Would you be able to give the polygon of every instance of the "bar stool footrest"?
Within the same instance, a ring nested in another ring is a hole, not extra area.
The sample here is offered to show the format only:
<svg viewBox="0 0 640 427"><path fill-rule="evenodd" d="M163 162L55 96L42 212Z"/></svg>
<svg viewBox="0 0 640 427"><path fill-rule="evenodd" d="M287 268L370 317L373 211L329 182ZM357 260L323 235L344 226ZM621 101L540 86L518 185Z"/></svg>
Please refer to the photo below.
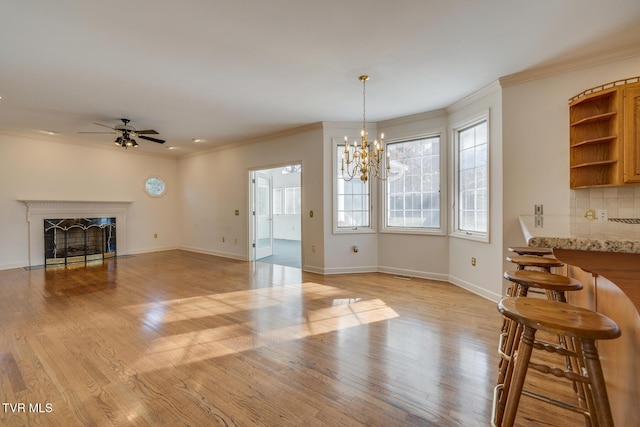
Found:
<svg viewBox="0 0 640 427"><path fill-rule="evenodd" d="M541 394L527 390L522 390L521 394L556 406L589 417L591 415L589 411L581 407L565 402L545 396Z"/></svg>

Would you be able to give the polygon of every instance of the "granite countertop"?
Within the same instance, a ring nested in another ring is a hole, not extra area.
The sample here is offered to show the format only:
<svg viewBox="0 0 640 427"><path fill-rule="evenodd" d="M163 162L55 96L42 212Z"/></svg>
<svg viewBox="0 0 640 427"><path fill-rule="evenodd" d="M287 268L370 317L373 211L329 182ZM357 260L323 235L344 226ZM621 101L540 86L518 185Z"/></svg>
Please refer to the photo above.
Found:
<svg viewBox="0 0 640 427"><path fill-rule="evenodd" d="M569 216L562 216L546 215L539 217L528 215L519 217L523 233L529 247L543 247L572 250L592 251L626 253L640 253L640 224L620 222L608 220L599 220L589 221L581 219L577 220Z"/></svg>

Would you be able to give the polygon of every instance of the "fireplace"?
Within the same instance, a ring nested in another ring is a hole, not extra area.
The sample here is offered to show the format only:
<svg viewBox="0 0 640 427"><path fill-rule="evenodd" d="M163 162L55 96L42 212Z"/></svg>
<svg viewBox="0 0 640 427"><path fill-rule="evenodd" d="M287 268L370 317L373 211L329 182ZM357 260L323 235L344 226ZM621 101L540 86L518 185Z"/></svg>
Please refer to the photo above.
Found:
<svg viewBox="0 0 640 427"><path fill-rule="evenodd" d="M116 256L116 217L102 217L97 218L49 219L44 219L44 250L45 266L102 260Z"/></svg>
<svg viewBox="0 0 640 427"><path fill-rule="evenodd" d="M127 255L127 214L131 201L79 201L22 199L27 208L26 217L28 224L29 254L29 267L48 265L64 265L71 262L81 262L118 256ZM49 229L55 237L48 236L44 229Z"/></svg>

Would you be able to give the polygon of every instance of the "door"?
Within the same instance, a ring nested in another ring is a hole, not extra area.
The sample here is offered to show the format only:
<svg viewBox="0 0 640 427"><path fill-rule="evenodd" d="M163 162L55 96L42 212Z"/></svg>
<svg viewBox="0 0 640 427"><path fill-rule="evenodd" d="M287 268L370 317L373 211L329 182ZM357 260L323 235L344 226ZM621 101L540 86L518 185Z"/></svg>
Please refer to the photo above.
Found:
<svg viewBox="0 0 640 427"><path fill-rule="evenodd" d="M255 225L255 260L273 255L273 235L272 200L272 180L270 176L256 172L254 182L254 193L255 199L254 203L255 209L254 217Z"/></svg>

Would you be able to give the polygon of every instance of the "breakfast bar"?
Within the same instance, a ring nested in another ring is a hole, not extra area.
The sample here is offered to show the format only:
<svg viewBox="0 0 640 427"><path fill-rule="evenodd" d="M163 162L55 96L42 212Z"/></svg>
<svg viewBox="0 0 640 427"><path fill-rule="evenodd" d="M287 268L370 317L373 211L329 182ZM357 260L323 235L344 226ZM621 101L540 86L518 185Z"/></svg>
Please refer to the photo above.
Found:
<svg viewBox="0 0 640 427"><path fill-rule="evenodd" d="M563 273L582 282L584 289L567 297L569 303L600 312L615 321L623 332L619 339L599 342L598 347L606 382L615 425L640 425L640 413L637 409L640 395L640 225L629 220L622 221L610 220L577 221L573 218L560 216L521 216L520 223L528 247L553 248L553 255L566 265Z"/></svg>

